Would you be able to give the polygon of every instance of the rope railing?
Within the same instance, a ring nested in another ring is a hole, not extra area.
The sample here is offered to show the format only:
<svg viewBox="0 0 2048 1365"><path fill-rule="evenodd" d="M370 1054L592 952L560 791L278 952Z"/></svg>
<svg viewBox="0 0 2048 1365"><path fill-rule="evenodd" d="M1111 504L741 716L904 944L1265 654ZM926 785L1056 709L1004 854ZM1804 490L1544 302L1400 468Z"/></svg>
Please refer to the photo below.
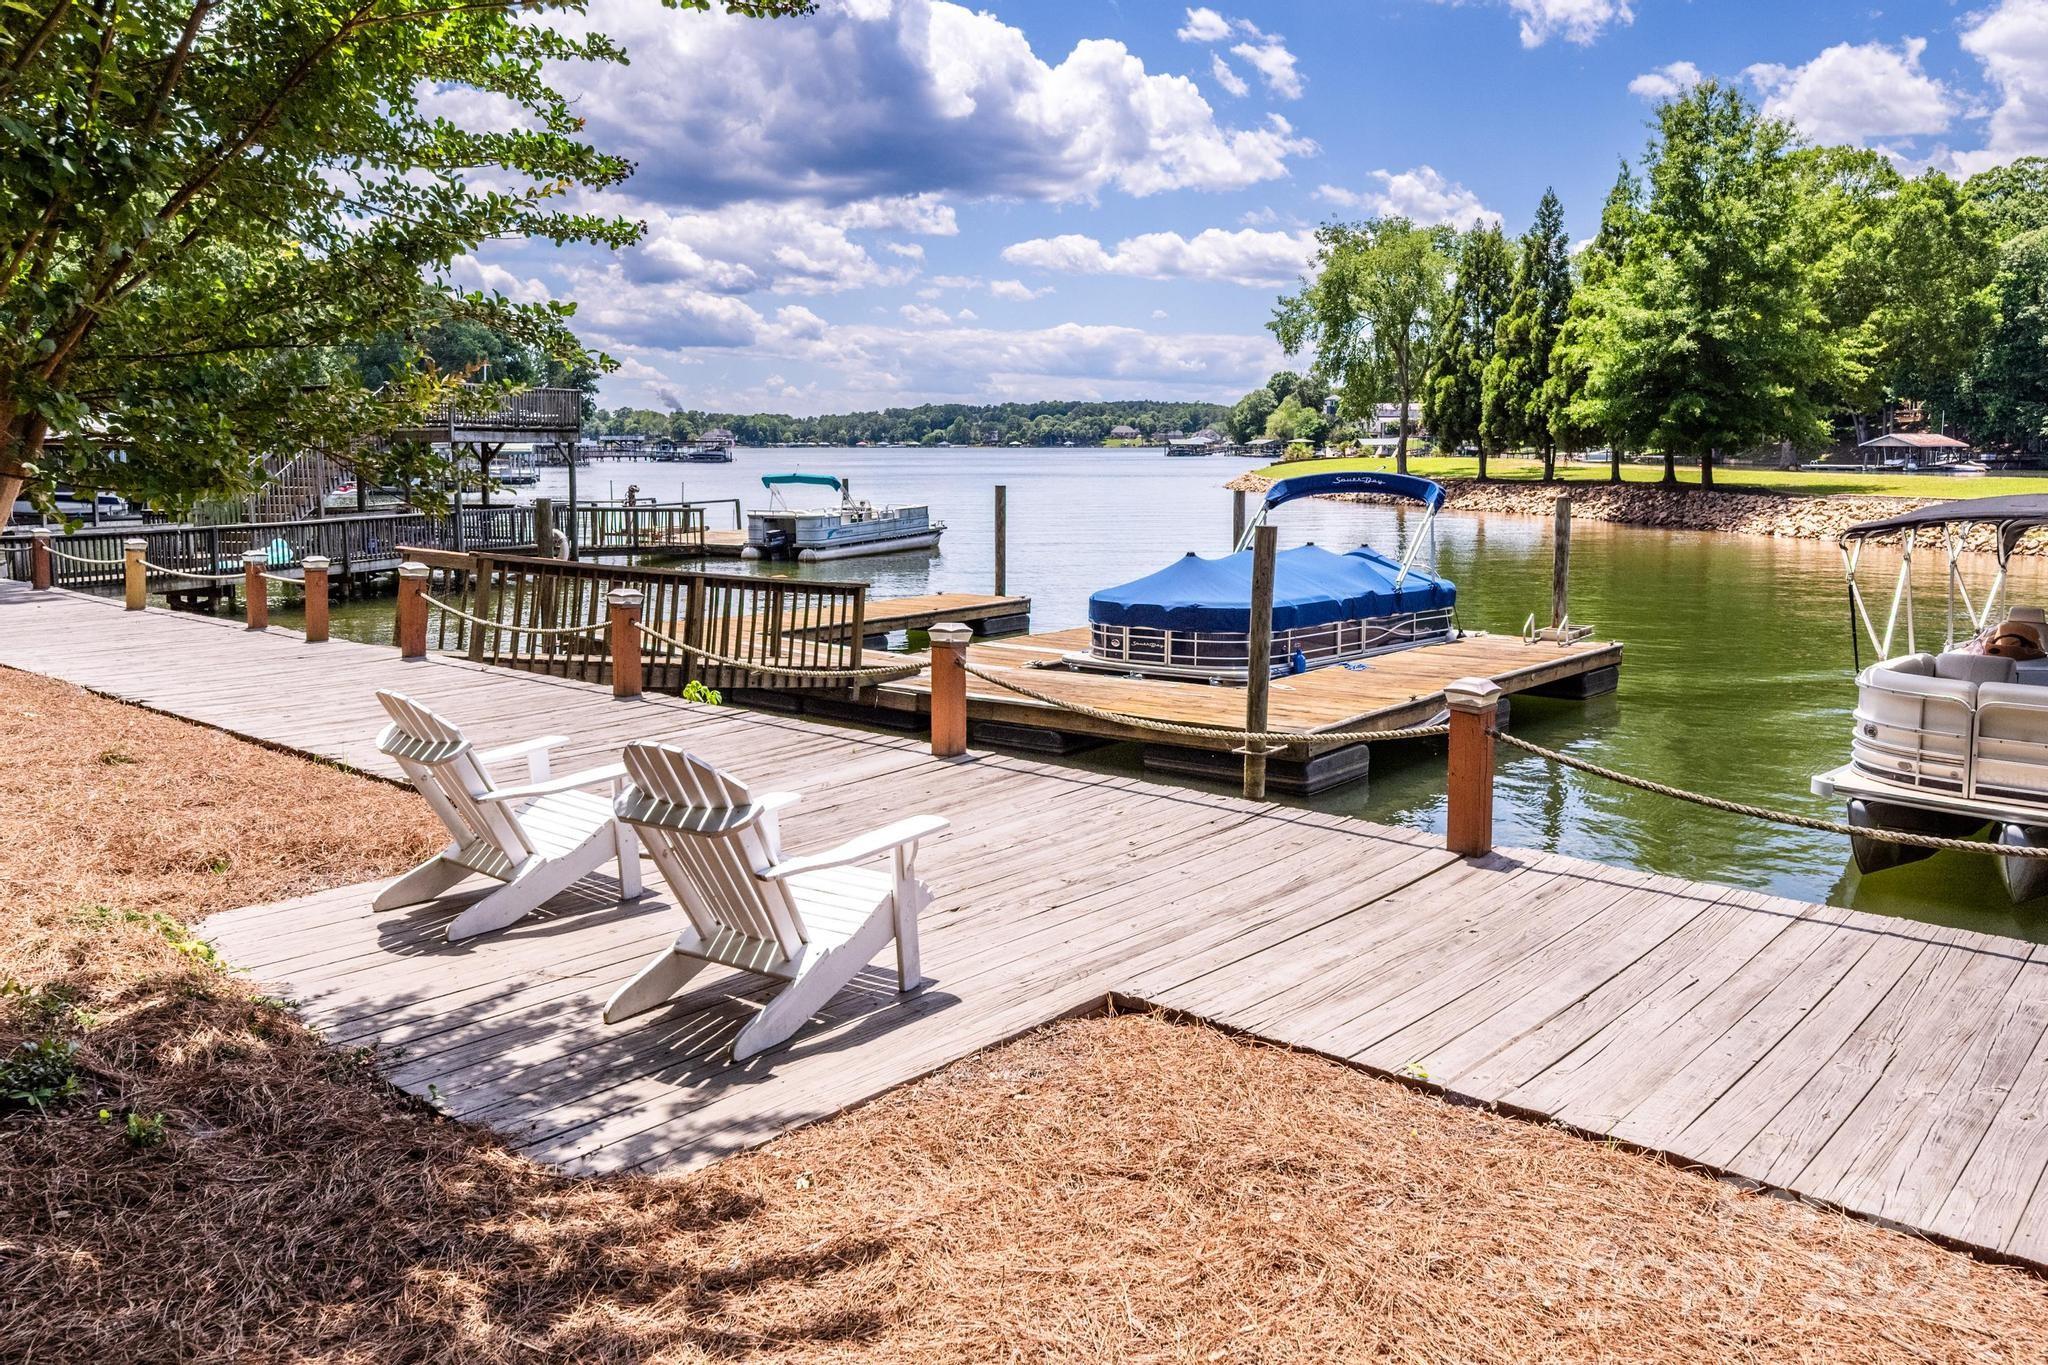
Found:
<svg viewBox="0 0 2048 1365"><path fill-rule="evenodd" d="M241 583L246 575L240 571L229 574L200 574L178 569L144 560L141 565L148 571L194 581L219 583L224 582Z"/></svg>
<svg viewBox="0 0 2048 1365"><path fill-rule="evenodd" d="M1502 731L1496 737L1500 742L1560 765L1639 790L1715 810L1809 830L1928 849L2025 858L2048 858L2048 848L2001 844L1861 826L1714 797L1646 779L1550 749Z"/></svg>
<svg viewBox="0 0 2048 1365"><path fill-rule="evenodd" d="M805 678L852 684L865 680L888 681L914 676L927 668L927 661L922 659L899 665L888 665L860 668L808 667L766 664L726 656L689 644L641 623L635 623L642 636L669 646L691 656L722 667L770 676Z"/></svg>
<svg viewBox="0 0 2048 1365"><path fill-rule="evenodd" d="M54 560L92 568L108 568L120 565L123 561L119 558L101 558L78 556L59 550L53 545L46 545L47 554Z"/></svg>
<svg viewBox="0 0 2048 1365"><path fill-rule="evenodd" d="M964 662L963 671L976 678L1054 708L1105 722L1161 733L1208 739L1235 739L1245 746L1254 743L1284 747L1307 744L1342 744L1401 740L1444 736L1450 732L1446 723L1396 729L1314 732L1290 731L1253 731L1241 728L1168 722L1097 707L1049 694Z"/></svg>
<svg viewBox="0 0 2048 1365"><path fill-rule="evenodd" d="M590 634L608 629L608 623L604 621L589 622L570 626L547 627L522 625L483 618L422 592L421 596L426 604L454 617L477 626L503 632L551 637Z"/></svg>

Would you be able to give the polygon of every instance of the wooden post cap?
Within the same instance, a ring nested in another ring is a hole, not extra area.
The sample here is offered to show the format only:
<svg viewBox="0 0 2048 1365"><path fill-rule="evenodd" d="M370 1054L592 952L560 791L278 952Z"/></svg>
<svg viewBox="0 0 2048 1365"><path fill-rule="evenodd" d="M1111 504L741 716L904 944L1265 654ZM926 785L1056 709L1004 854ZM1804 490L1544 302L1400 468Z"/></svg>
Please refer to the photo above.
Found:
<svg viewBox="0 0 2048 1365"><path fill-rule="evenodd" d="M147 543L143 538L129 538L124 540L123 545L124 551L131 552L139 552L146 551Z"/></svg>
<svg viewBox="0 0 2048 1365"><path fill-rule="evenodd" d="M960 623L936 623L929 628L928 637L932 644L944 646L966 646L971 640L973 632L971 626Z"/></svg>
<svg viewBox="0 0 2048 1365"><path fill-rule="evenodd" d="M244 552L243 561L247 565L264 566L268 560L268 552L260 549L252 549Z"/></svg>
<svg viewBox="0 0 2048 1365"><path fill-rule="evenodd" d="M1500 687L1489 679L1468 677L1456 680L1446 686L1444 692L1448 709L1454 712L1485 712L1495 709L1504 692Z"/></svg>
<svg viewBox="0 0 2048 1365"><path fill-rule="evenodd" d="M628 587L612 588L607 595L607 602L610 607L627 608L637 610L643 605L644 594L640 589Z"/></svg>
<svg viewBox="0 0 2048 1365"><path fill-rule="evenodd" d="M430 572L428 565L414 561L407 561L400 565L397 572L399 577L409 579L426 579Z"/></svg>
<svg viewBox="0 0 2048 1365"><path fill-rule="evenodd" d="M39 539L47 541L53 533L49 527L38 527L30 528L30 536L34 539Z"/></svg>
<svg viewBox="0 0 2048 1365"><path fill-rule="evenodd" d="M301 562L303 569L309 571L324 572L329 570L331 566L331 561L329 557L320 555L308 555Z"/></svg>

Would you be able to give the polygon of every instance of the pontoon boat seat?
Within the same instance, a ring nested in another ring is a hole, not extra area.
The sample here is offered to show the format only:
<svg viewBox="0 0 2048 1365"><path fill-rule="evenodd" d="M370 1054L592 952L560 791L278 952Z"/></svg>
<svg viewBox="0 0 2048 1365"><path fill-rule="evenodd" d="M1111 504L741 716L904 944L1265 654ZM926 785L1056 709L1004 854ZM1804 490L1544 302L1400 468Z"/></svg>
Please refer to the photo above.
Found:
<svg viewBox="0 0 2048 1365"><path fill-rule="evenodd" d="M2007 609L2007 620L2038 625L2048 625L2048 610L2038 606L2018 606Z"/></svg>
<svg viewBox="0 0 2048 1365"><path fill-rule="evenodd" d="M1927 676L1911 669L1918 666L1914 655L1871 667L1861 675L1852 741L1852 761L1859 769L1894 782L1955 792L1964 791L1978 686L1974 682Z"/></svg>
<svg viewBox="0 0 2048 1365"><path fill-rule="evenodd" d="M1935 658L1935 675L1937 679L1976 684L2010 684L2015 678L2015 662L2002 656L1956 653L1943 653Z"/></svg>
<svg viewBox="0 0 2048 1365"><path fill-rule="evenodd" d="M2048 800L2048 693L2038 686L1990 683L1979 688L1972 766L1973 794L1986 798L2038 802Z"/></svg>
<svg viewBox="0 0 2048 1365"><path fill-rule="evenodd" d="M1922 652L1907 655L1878 664L1878 668L1926 677L1936 676L1936 660L1934 654Z"/></svg>

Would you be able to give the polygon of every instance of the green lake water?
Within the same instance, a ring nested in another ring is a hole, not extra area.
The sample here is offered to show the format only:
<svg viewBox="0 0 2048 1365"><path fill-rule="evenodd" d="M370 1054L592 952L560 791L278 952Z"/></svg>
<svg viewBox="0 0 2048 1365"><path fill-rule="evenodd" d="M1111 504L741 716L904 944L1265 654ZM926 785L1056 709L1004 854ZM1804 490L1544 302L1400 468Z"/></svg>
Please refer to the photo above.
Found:
<svg viewBox="0 0 2048 1365"><path fill-rule="evenodd" d="M1807 791L1811 775L1844 761L1854 692L1841 559L1833 544L1618 527L1580 521L1574 528L1571 615L1627 646L1619 693L1587 703L1516 699L1510 729L1541 744L1693 790L1815 815L1840 815ZM1221 484L1250 465L1234 459L1167 459L1155 451L1015 450L747 450L725 467L607 461L579 470L579 495L729 498L762 504L761 474L800 471L846 475L856 494L878 501L924 502L949 526L941 551L760 570L871 583L874 596L992 588L992 486L1009 487L1009 590L1031 595L1036 630L1084 624L1088 593L1153 571L1188 549L1211 555L1228 550L1230 497ZM1848 870L1846 840L1715 813L1632 791L1503 748L1496 825L1498 842L2048 942L2048 901L2015 911L1987 859L1948 854L1867 879ZM1437 521L1439 568L1458 583L1463 627L1512 632L1549 603L1550 527L1546 518L1443 516ZM1300 803L1422 829L1443 827L1441 742L1378 746L1370 781ZM1312 541L1340 551L1365 541L1392 551L1419 518L1401 509L1315 501L1284 506L1274 517L1283 547ZM336 605L336 634L388 641L391 598ZM1917 605L1921 644L1939 645L1943 622L1937 563L1928 555ZM2016 571L2011 601L2048 603L2048 574L2029 564ZM1136 750L1120 745L1068 762L1136 771ZM1873 556L1862 575L1866 588L1888 599L1889 563ZM564 471L547 471L539 493L565 495ZM280 599L273 619L294 625L297 613Z"/></svg>

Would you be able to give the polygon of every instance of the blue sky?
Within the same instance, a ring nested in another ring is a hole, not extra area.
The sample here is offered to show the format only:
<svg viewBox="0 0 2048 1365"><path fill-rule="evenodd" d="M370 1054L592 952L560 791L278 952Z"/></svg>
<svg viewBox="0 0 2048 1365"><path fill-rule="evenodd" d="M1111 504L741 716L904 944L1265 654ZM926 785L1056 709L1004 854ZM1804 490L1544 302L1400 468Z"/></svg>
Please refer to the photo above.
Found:
<svg viewBox="0 0 2048 1365"><path fill-rule="evenodd" d="M1519 231L1547 184L1558 189L1574 236L1590 234L1620 156L1640 156L1654 99L1707 75L1733 81L1814 138L1883 148L1910 171L1933 165L1961 174L2048 149L2048 0L1858 5L1752 0L1359 0L1202 7L1123 0L1038 0L973 8L932 0L823 0L814 17L767 23L676 13L648 0L593 0L588 23L627 44L631 67L558 71L599 145L633 157L639 173L592 204L648 221L648 240L622 253L521 244L458 261L453 279L517 296L576 299L579 332L622 362L604 384L605 403L807 413L940 401L1105 397L1232 399L1283 361L1263 327L1274 296L1297 276L1314 225L1383 211L1460 224L1495 215ZM445 92L451 112L493 118L491 97Z"/></svg>

